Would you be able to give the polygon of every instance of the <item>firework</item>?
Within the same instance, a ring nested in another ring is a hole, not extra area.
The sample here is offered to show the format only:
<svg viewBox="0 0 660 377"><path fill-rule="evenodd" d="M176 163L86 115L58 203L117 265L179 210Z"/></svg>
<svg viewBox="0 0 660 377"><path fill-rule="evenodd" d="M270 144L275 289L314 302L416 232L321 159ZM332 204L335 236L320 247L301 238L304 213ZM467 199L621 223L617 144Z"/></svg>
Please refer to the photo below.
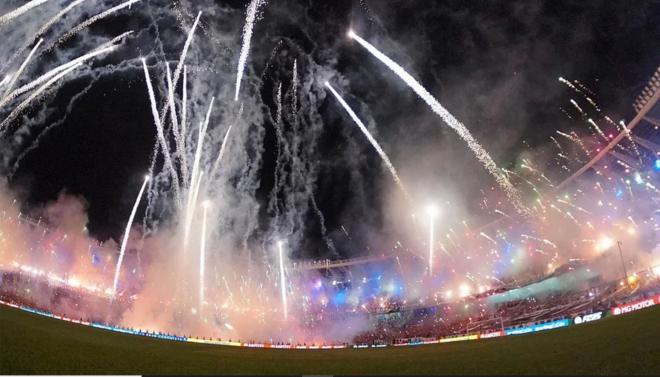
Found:
<svg viewBox="0 0 660 377"><path fill-rule="evenodd" d="M278 240L279 264L280 279L281 293L281 297L283 312L284 319L287 320L288 318L288 309L287 298L286 285L285 268L284 270L283 242Z"/></svg>
<svg viewBox="0 0 660 377"><path fill-rule="evenodd" d="M207 221L207 211L211 203L208 200L203 202L202 226L201 233L200 247L199 266L199 273L200 285L199 290L200 300L199 304L201 308L205 300L205 274L206 252L206 243Z"/></svg>
<svg viewBox="0 0 660 377"><path fill-rule="evenodd" d="M149 176L145 176L144 180L137 197L130 215L126 226L120 250L119 258L118 258L115 270L112 292L113 296L116 295L122 263L124 258L125 252L127 246L131 228L140 202L147 184L149 181Z"/></svg>
<svg viewBox="0 0 660 377"><path fill-rule="evenodd" d="M490 156L476 140L465 126L461 123L440 104L427 90L399 65L366 41L350 30L348 36L355 40L389 68L407 84L422 99L429 105L434 112L442 118L445 123L455 130L473 152L479 160L503 189L507 196L518 212L522 214L527 213L527 210L521 201L515 189L497 166Z"/></svg>
<svg viewBox="0 0 660 377"><path fill-rule="evenodd" d="M142 58L142 63L150 101L152 114L157 131L157 135L165 158L165 163L173 178L173 185L175 189L177 200L179 199L179 193L180 189L178 180L178 176L171 157L167 140L165 138L163 126L161 122L161 118L158 113L154 91L148 69L146 64L146 60Z"/></svg>
<svg viewBox="0 0 660 377"><path fill-rule="evenodd" d="M50 0L32 0L20 7L4 15L0 16L0 25L7 23L17 17L23 14L36 7L45 3Z"/></svg>
<svg viewBox="0 0 660 377"><path fill-rule="evenodd" d="M257 14L261 6L265 5L266 0L252 0L248 6L246 20L243 32L243 41L238 63L235 95L234 100L238 102L238 98L240 90L241 82L248 56L250 47L254 24L256 20Z"/></svg>
<svg viewBox="0 0 660 377"><path fill-rule="evenodd" d="M99 48L91 52L81 56L71 61L54 68L36 79L4 96L0 102L0 108L4 107L8 102L44 83L45 82L50 82L51 84L55 81L50 80L53 76L58 76L61 72L66 71L70 72L70 67L79 67L83 63L97 56L115 51L118 48L115 46L111 46L107 47ZM50 85L46 85L47 88Z"/></svg>
<svg viewBox="0 0 660 377"><path fill-rule="evenodd" d="M128 7L135 3L136 3L142 0L130 0L111 8L92 17L81 23L69 31L58 39L57 42L52 45L46 51L51 51L55 47L63 43L84 29L101 20L117 12L118 11Z"/></svg>
<svg viewBox="0 0 660 377"><path fill-rule="evenodd" d="M25 100L13 109L13 110L8 116L0 125L0 134L4 133L7 126L25 109L37 98L42 94L52 85L71 72L80 67L82 63L77 64L73 65L68 68L57 74L36 90Z"/></svg>
<svg viewBox="0 0 660 377"><path fill-rule="evenodd" d="M395 168L387 155L383 150L378 143L355 113L346 102L332 86L326 81L325 85L339 102L372 145L375 149L389 170L393 178L403 193L406 199L410 201L410 197L403 183L399 177Z"/></svg>
<svg viewBox="0 0 660 377"><path fill-rule="evenodd" d="M13 88L18 79L22 73L29 63L35 52L38 48L43 42L43 39L40 39L35 45L25 60L14 74L5 91L5 96L7 96Z"/></svg>

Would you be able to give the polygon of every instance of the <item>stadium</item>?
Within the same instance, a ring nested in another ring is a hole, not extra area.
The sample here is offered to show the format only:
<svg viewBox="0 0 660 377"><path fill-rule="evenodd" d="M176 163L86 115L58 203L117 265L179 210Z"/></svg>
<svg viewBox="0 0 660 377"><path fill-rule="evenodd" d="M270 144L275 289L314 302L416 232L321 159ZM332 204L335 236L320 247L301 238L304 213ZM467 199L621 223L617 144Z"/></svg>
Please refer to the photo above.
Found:
<svg viewBox="0 0 660 377"><path fill-rule="evenodd" d="M410 55L399 52L399 33L382 33L387 12L417 10L410 3L370 8L366 1L329 4L275 4L262 0L240 3L176 1L12 1L0 7L0 26L8 35L0 71L0 137L3 142L0 211L0 374L652 374L660 372L660 343L656 339L660 309L660 69L656 55L628 79L635 88L602 94L612 84L552 76L553 95L516 90L515 112L530 113L518 132L498 125L498 137L470 126L500 93L481 87L487 106L472 93L480 79L452 85L451 79L433 89ZM474 18L516 23L521 14L543 17L583 17L582 11L511 5L519 12L508 18L476 5ZM423 14L433 19L464 14L442 1ZM653 24L659 15L641 5L633 21ZM507 121L521 115L489 110L490 122ZM544 98L559 109L537 109L525 97ZM396 108L378 103L389 95L400 96ZM497 78L504 88L519 83L519 78ZM618 12L617 5L600 11L606 17ZM650 34L650 52L658 39ZM649 51L639 42L637 54ZM620 105L632 91L635 99Z"/></svg>

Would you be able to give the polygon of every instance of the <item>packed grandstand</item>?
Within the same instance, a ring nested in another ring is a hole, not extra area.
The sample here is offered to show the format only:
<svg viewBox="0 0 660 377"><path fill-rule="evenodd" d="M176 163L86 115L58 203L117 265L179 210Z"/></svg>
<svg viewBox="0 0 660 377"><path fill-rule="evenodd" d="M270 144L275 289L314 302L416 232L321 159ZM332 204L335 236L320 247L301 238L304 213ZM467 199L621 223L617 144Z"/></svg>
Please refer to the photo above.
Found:
<svg viewBox="0 0 660 377"><path fill-rule="evenodd" d="M544 276L533 276L534 280L516 284L506 282L454 300L438 297L430 297L411 302L391 296L386 300L374 295L360 303L358 311L355 306L317 306L308 312L304 322L311 332L334 321L357 317L368 321L369 329L354 336L351 342L335 344L313 344L289 342L269 342L258 339L229 339L198 337L193 334L174 334L121 327L121 315L131 304L132 296L128 294L114 297L101 288L22 265L4 266L0 276L0 303L35 313L105 329L133 334L176 340L251 347L296 348L359 348L427 344L480 339L535 332L584 323L640 309L660 303L660 266L638 271L617 279L606 280L599 274L589 272L593 263L566 263ZM325 262L310 263L328 274L336 274L336 267L350 275L373 264L387 264L392 259L378 257L344 261L337 267ZM339 291L349 283L345 281L333 281L332 289ZM91 318L83 313L104 313ZM308 278L302 272L298 278ZM59 308L60 312L52 312L52 308Z"/></svg>

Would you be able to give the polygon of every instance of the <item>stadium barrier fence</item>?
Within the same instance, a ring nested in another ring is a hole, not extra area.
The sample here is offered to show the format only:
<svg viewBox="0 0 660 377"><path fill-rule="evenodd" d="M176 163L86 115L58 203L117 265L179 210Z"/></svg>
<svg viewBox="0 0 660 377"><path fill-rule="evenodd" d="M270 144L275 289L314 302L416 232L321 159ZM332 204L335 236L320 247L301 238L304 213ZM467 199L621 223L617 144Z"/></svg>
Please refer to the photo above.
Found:
<svg viewBox="0 0 660 377"><path fill-rule="evenodd" d="M65 321L115 332L175 341L217 345L254 348L291 349L339 349L351 347L355 349L409 346L467 341L533 333L578 325L599 320L608 316L617 316L633 312L660 304L660 294L653 297L630 302L612 307L610 309L572 317L571 319L563 319L527 326L516 326L498 330L489 330L473 334L455 335L438 338L414 338L408 341L399 342L392 344L360 344L316 345L253 343L189 337L131 329L100 323L73 319L30 307L0 300L1 304L35 314Z"/></svg>

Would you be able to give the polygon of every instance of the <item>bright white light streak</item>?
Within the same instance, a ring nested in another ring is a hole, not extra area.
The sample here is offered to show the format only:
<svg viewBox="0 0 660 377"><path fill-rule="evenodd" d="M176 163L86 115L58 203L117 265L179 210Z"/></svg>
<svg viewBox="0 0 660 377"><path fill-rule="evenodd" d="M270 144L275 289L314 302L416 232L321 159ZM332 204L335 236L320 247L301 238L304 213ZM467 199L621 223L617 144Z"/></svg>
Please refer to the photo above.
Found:
<svg viewBox="0 0 660 377"><path fill-rule="evenodd" d="M288 310L286 288L286 282L284 265L283 246L283 242L278 240L279 258L280 281L281 289L281 295L283 311L284 319L287 320L288 318Z"/></svg>
<svg viewBox="0 0 660 377"><path fill-rule="evenodd" d="M20 76L29 63L35 52L38 48L43 42L43 39L40 39L35 45L17 71L13 76L8 86L5 91L5 96L7 96L13 88L17 81Z"/></svg>
<svg viewBox="0 0 660 377"><path fill-rule="evenodd" d="M207 218L207 211L211 203L207 200L203 202L203 212L202 225L200 245L200 263L199 268L200 290L199 292L200 296L200 309L203 304L205 300L205 272L206 250L206 240Z"/></svg>
<svg viewBox="0 0 660 377"><path fill-rule="evenodd" d="M364 134L380 156L389 170L394 180L402 191L406 199L410 202L411 200L409 195L405 187L399 177L395 168L386 154L375 139L368 130L361 120L360 120L352 109L333 87L326 80L325 85L336 98L362 132Z"/></svg>
<svg viewBox="0 0 660 377"><path fill-rule="evenodd" d="M115 270L113 285L112 295L115 296L117 292L118 283L121 267L123 261L128 240L134 219L140 202L147 184L150 178L149 176L145 176L144 180L128 220L125 231L120 250L120 253Z"/></svg>
<svg viewBox="0 0 660 377"><path fill-rule="evenodd" d="M383 63L406 83L436 114L442 118L445 123L455 130L473 152L477 158L484 166L490 174L494 177L518 212L522 214L528 213L528 211L521 201L515 189L505 176L500 170L490 156L476 140L465 126L461 123L440 104L427 90L399 65L381 52L379 50L350 30L348 36L356 41Z"/></svg>
<svg viewBox="0 0 660 377"><path fill-rule="evenodd" d="M252 0L247 9L246 21L244 26L242 46L239 57L237 72L237 77L234 101L238 101L242 77L244 73L245 66L248 56L250 48L250 44L254 25L259 8L267 2L264 0Z"/></svg>
<svg viewBox="0 0 660 377"><path fill-rule="evenodd" d="M36 7L45 3L50 0L33 0L20 7L1 16L0 17L0 25L4 24L21 15Z"/></svg>
<svg viewBox="0 0 660 377"><path fill-rule="evenodd" d="M49 80L43 85L36 90L25 100L17 106L14 109L2 123L0 123L0 134L4 133L6 126L12 121L26 108L47 89L52 85L63 77L68 74L82 65L82 63L78 63L59 73Z"/></svg>
<svg viewBox="0 0 660 377"><path fill-rule="evenodd" d="M131 5L142 0L130 0L109 9L90 18L76 26L68 32L59 38L57 42L50 47L49 50L60 44L64 42L84 29L90 26L96 22L110 15Z"/></svg>
<svg viewBox="0 0 660 377"><path fill-rule="evenodd" d="M167 140L165 139L163 127L160 117L157 110L156 100L147 65L146 64L146 59L141 58L150 101L152 113L158 136L165 159L166 166L167 166L173 179L173 184L177 200L180 200L180 190L178 176L171 157Z"/></svg>
<svg viewBox="0 0 660 377"><path fill-rule="evenodd" d="M0 100L0 108L2 108L5 104L26 92L35 88L61 72L67 70L72 67L77 66L99 55L111 52L117 49L116 45L108 47L97 49L87 54L81 56L67 63L61 65L47 72L38 78L27 84L15 90L11 93Z"/></svg>

